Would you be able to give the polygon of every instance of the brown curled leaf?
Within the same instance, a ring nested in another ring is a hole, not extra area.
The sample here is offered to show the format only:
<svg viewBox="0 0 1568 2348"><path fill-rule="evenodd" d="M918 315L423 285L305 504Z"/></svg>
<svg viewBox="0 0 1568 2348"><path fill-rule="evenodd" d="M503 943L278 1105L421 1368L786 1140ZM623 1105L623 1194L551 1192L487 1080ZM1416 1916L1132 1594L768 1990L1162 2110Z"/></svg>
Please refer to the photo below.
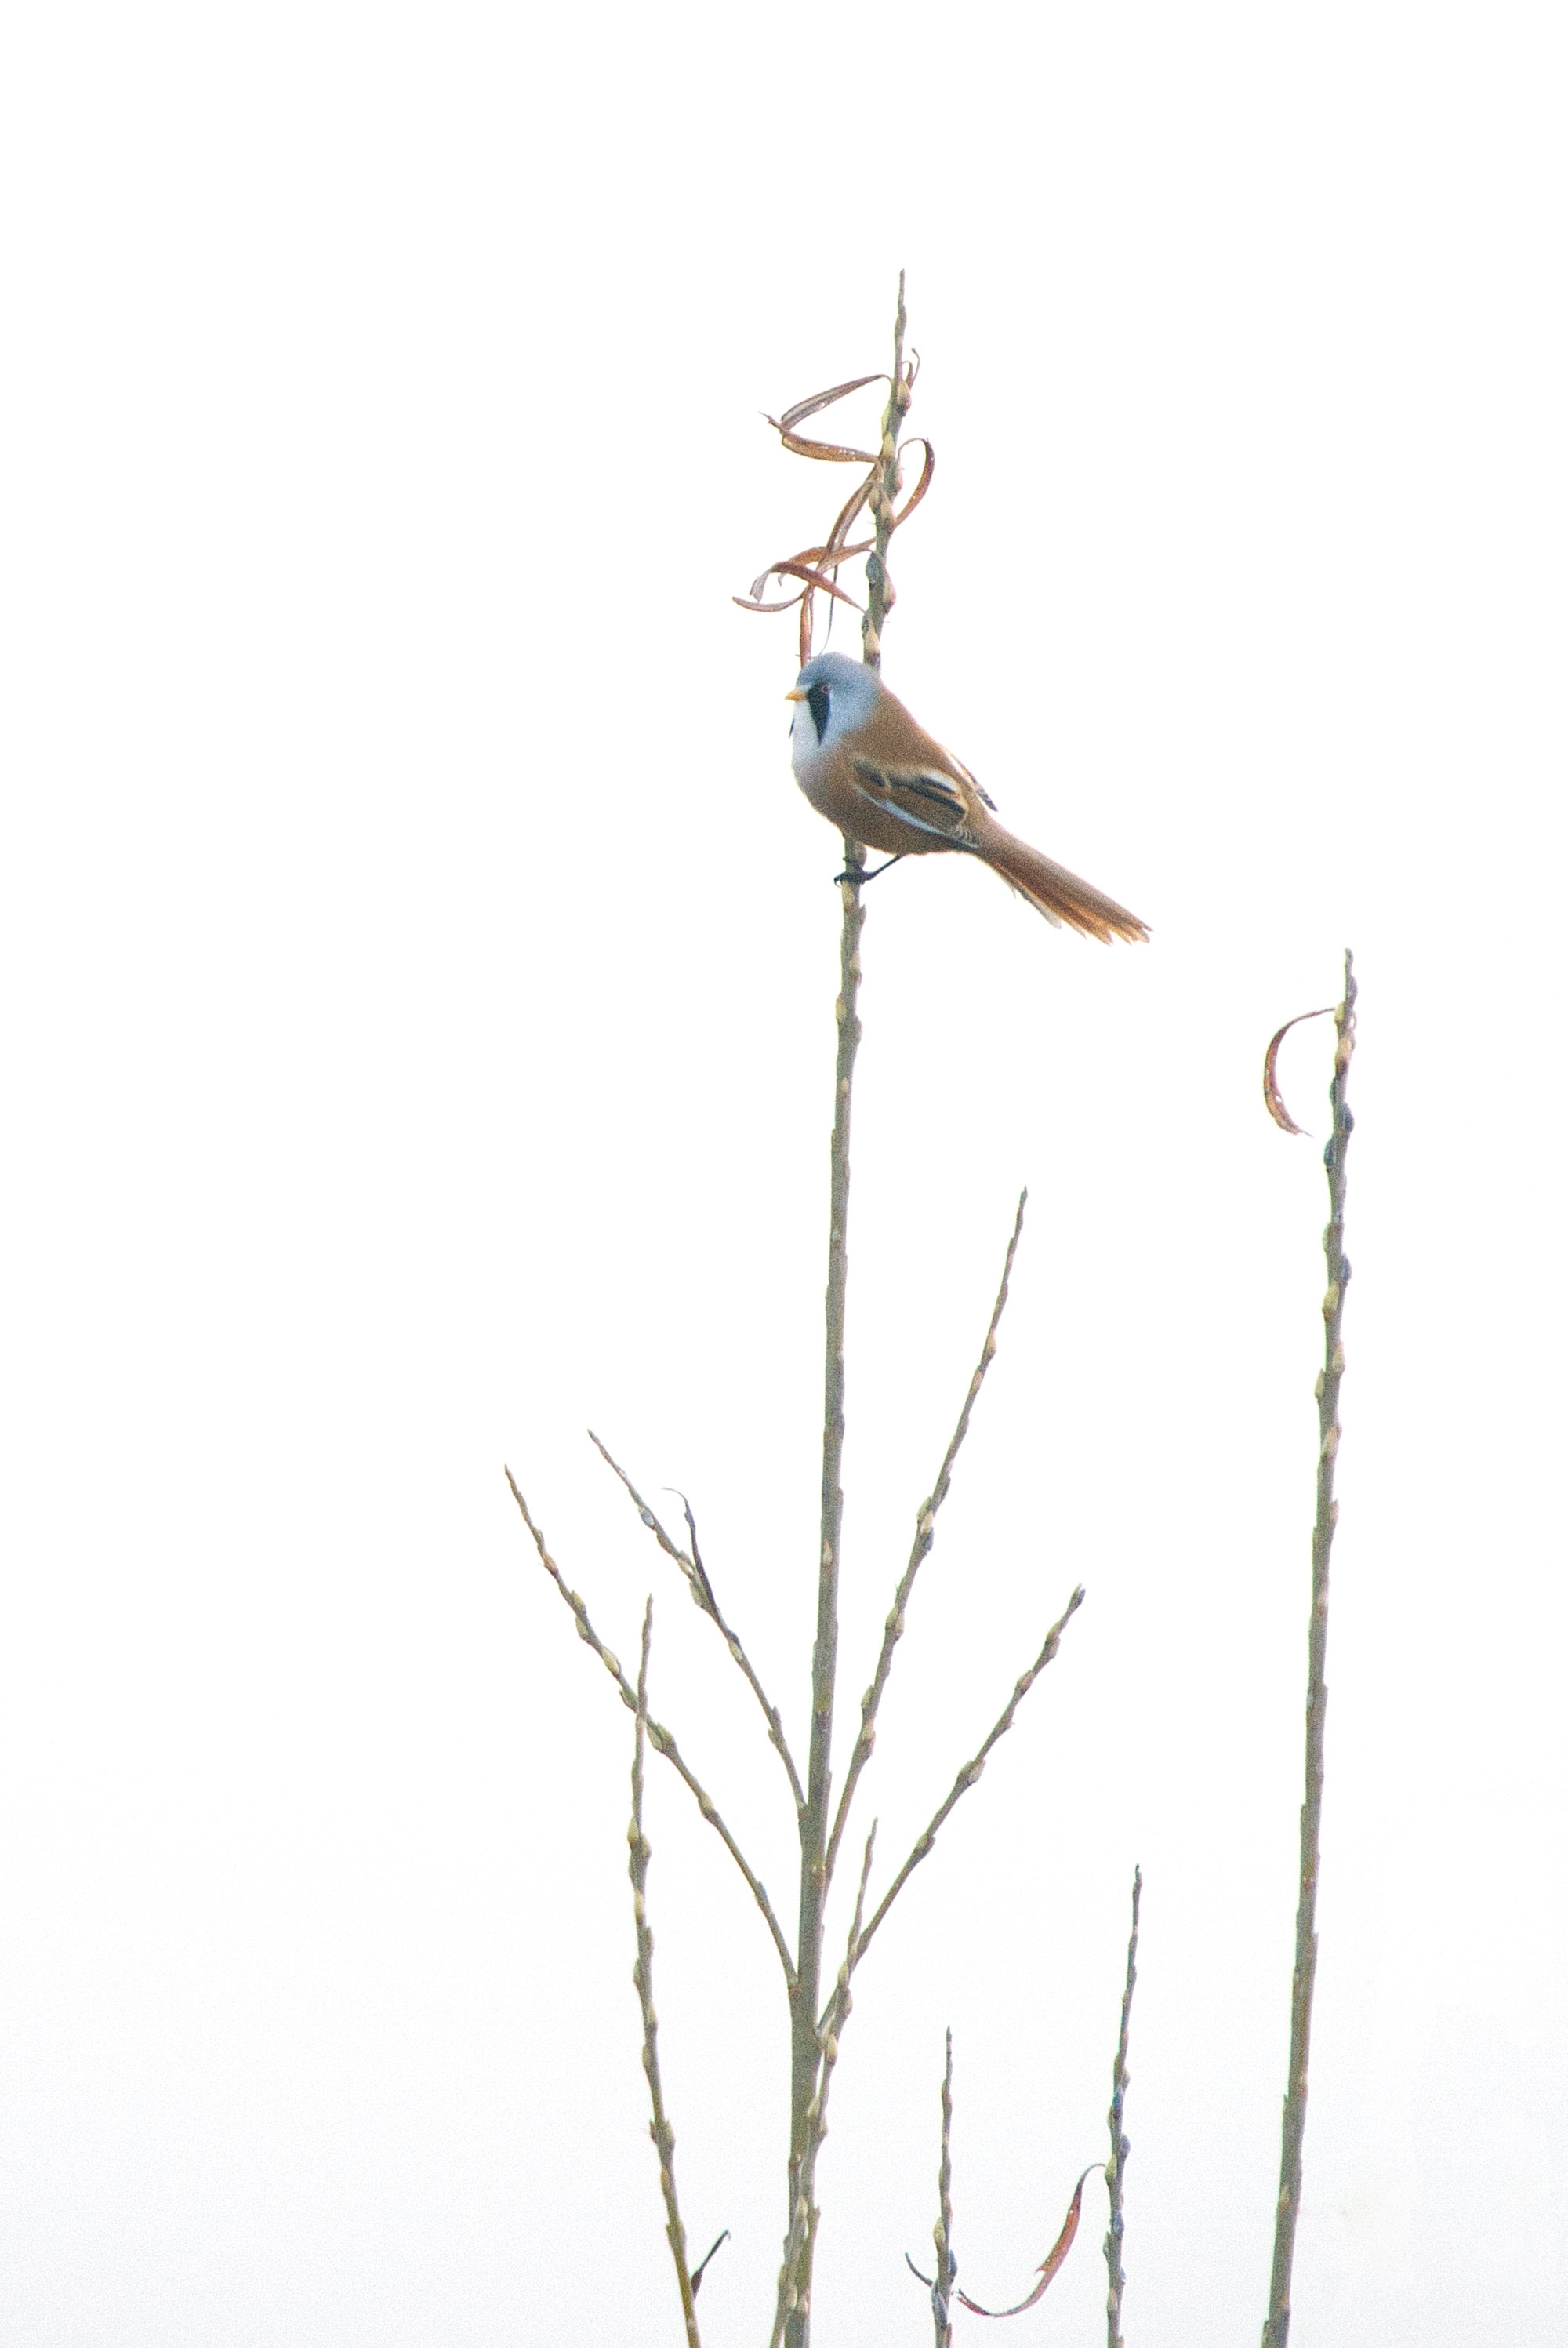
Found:
<svg viewBox="0 0 1568 2348"><path fill-rule="evenodd" d="M934 448L928 440L916 437L904 444L906 448L920 445L924 452L921 477L903 507L895 514L891 526L894 531L906 521L923 499L929 487L934 472L935 460Z"/></svg>
<svg viewBox="0 0 1568 2348"><path fill-rule="evenodd" d="M1015 2306L997 2312L980 2307L959 2289L955 2296L968 2312L989 2318L999 2319L1013 2316L1036 2305L1061 2269L1073 2243L1081 2220L1082 2187L1088 2177L1099 2168L1098 2162L1086 2168L1078 2180L1061 2234L1038 2271L1040 2279L1030 2295Z"/></svg>
<svg viewBox="0 0 1568 2348"><path fill-rule="evenodd" d="M772 567L772 576L797 578L804 582L809 589L822 592L856 610L862 608L831 579L825 573L796 559L783 560Z"/></svg>
<svg viewBox="0 0 1568 2348"><path fill-rule="evenodd" d="M789 451L821 461L853 462L867 467L866 473L840 510L823 545L805 548L785 561L772 565L753 582L749 595L731 598L739 608L766 614L798 609L799 662L804 668L813 650L815 595L821 592L859 612L862 607L837 587L835 576L843 563L871 552L878 539L891 534L924 499L934 472L934 452L929 442L922 439L923 460L920 479L901 510L891 515L879 512L877 536L851 543L848 533L886 476L880 453L810 438L794 429L803 421L861 388L890 379L880 372L845 382L789 406L780 417L765 418ZM917 354L903 365L897 403L900 415L907 413L918 366ZM780 600L768 597L764 590L772 578L801 580L803 592ZM890 605L893 594L888 582L884 600Z"/></svg>
<svg viewBox="0 0 1568 2348"><path fill-rule="evenodd" d="M859 484L841 510L830 530L825 551L842 549L844 556L868 550L872 541L868 541L859 547L852 548L845 543L849 528L864 507L875 483L876 470L874 467L864 481Z"/></svg>
<svg viewBox="0 0 1568 2348"><path fill-rule="evenodd" d="M742 609L763 613L773 613L794 608L804 601L805 592L804 588L801 594L778 602L764 601L747 597L733 596L732 601Z"/></svg>
<svg viewBox="0 0 1568 2348"><path fill-rule="evenodd" d="M1285 1023L1273 1035L1266 1050L1263 1072L1263 1097L1269 1115L1283 1131L1294 1135L1301 1135L1306 1131L1293 1121L1279 1092L1276 1078L1276 1062L1278 1050L1285 1036L1295 1025L1319 1016L1332 1015L1337 1006L1330 1005L1296 1016Z"/></svg>
<svg viewBox="0 0 1568 2348"><path fill-rule="evenodd" d="M874 453L845 444L834 444L793 433L778 419L769 417L765 419L779 432L783 446L794 453L822 461L875 463Z"/></svg>
<svg viewBox="0 0 1568 2348"><path fill-rule="evenodd" d="M826 570L834 570L856 554L870 551L871 540L856 544L840 544L831 532L826 542L799 550L788 561ZM778 569L775 564L753 584L753 592L760 592L764 583Z"/></svg>
<svg viewBox="0 0 1568 2348"><path fill-rule="evenodd" d="M875 382L886 380L885 373L876 373L841 384L795 403L786 408L776 427L782 430L790 429L844 397Z"/></svg>

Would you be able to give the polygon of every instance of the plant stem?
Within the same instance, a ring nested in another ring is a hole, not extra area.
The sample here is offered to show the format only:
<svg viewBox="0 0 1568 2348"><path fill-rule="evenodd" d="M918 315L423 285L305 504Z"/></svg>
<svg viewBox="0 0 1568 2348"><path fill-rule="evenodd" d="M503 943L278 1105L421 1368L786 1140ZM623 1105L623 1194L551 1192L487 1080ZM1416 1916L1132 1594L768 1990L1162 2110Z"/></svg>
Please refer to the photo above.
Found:
<svg viewBox="0 0 1568 2348"><path fill-rule="evenodd" d="M857 1009L861 967L858 949L866 915L857 876L843 882L834 1127L831 1148L829 1256L825 1311L825 1365L817 1618L812 1670L812 1714L804 1807L800 1815L801 1852L799 1927L791 2018L790 2213L778 2291L786 2348L808 2348L813 2259L818 2216L814 2195L821 2045L818 2026L831 1791L831 1757L837 1653L837 1598L843 1502L842 1468L845 1429L845 1323L853 1075L862 1030ZM897 441L904 410L904 302L901 273L891 382L883 427L884 481L876 510L876 551L867 561L870 596L865 656L875 666L879 646L876 626L887 609L886 554L897 469ZM859 843L845 838L845 870L857 875L865 859Z"/></svg>
<svg viewBox="0 0 1568 2348"><path fill-rule="evenodd" d="M1123 2132L1124 2102L1129 2078L1127 2065L1131 2008L1136 1976L1136 1957L1142 1881L1141 1869L1135 1867L1132 1898L1132 1920L1118 2044L1113 2067L1113 2095L1108 2116L1112 2153L1105 2172L1110 2207L1109 2225L1104 2248L1109 2277L1107 2306L1108 2348L1124 2348L1121 2327L1121 2312L1125 2277L1121 2256L1124 2231L1123 2194L1125 2166L1131 2146Z"/></svg>
<svg viewBox="0 0 1568 2348"><path fill-rule="evenodd" d="M1317 1383L1320 1443L1312 1556L1312 1592L1306 1736L1305 1796L1300 1815L1300 1875L1292 1995L1290 2056L1282 2126L1282 2152L1268 2314L1262 2332L1263 2348L1286 2348L1290 2321L1290 2293L1296 2232L1301 2198L1311 2019L1317 1953L1316 1912L1324 1776L1325 1680L1330 1550L1338 1513L1332 1488L1340 1430L1337 1409L1345 1361L1341 1334L1345 1290L1351 1270L1343 1253L1347 1148L1354 1124L1347 1101L1348 1071L1354 1048L1356 989L1349 950L1346 950L1344 997L1336 1014L1337 1043L1331 1090L1332 1130L1325 1152L1331 1210L1323 1241L1327 1277L1322 1309L1325 1325L1325 1364Z"/></svg>
<svg viewBox="0 0 1568 2348"><path fill-rule="evenodd" d="M657 2021L652 1994L652 1934L647 1920L646 1891L651 1847L642 1828L644 1741L648 1725L647 1692L653 1603L649 1597L643 1622L635 1727L629 1871L633 1887L637 1957L634 1979L639 1997L643 2032L643 2063L651 2105L650 2133L659 2158L661 2187L666 2209L666 2231L675 2269L688 2348L700 2348L693 2281L689 2271L684 2228L680 2214L674 2173L674 2136L666 2114L658 2054Z"/></svg>
<svg viewBox="0 0 1568 2348"><path fill-rule="evenodd" d="M903 354L907 318L905 305L905 273L900 270L895 332L895 357L879 449L881 475L873 487L868 501L874 520L874 550L866 560L867 607L863 622L863 659L869 666L879 667L881 636L886 616L897 598L886 562L893 530L899 480L897 441L903 417L910 403L910 386L906 382Z"/></svg>
<svg viewBox="0 0 1568 2348"><path fill-rule="evenodd" d="M946 2035L946 2060L941 2098L941 2146L938 2181L938 2218L934 2231L936 2278L933 2287L934 2348L952 2348L953 2332L950 2318L950 2299L958 2265L952 2250L953 2219L951 2190L952 2034L949 2026Z"/></svg>

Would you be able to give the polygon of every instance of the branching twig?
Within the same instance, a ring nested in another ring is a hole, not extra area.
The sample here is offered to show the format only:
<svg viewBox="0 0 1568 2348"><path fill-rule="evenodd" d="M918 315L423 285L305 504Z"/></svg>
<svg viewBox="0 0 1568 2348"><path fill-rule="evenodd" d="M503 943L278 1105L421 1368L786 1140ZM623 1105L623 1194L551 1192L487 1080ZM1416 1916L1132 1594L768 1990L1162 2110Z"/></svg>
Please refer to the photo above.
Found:
<svg viewBox="0 0 1568 2348"><path fill-rule="evenodd" d="M858 1779L875 1746L876 1714L888 1679L895 1649L904 1632L907 1606L918 1569L934 1544L935 1519L948 1492L953 1467L967 1433L971 1413L997 1345L997 1333L1008 1299L1010 1275L1020 1239L1028 1193L1026 1189L1020 1195L999 1285L981 1353L932 1493L919 1509L914 1543L885 1626L883 1642L872 1684L861 1700L862 1723L838 1804L826 1859L827 1878L831 1883L839 1845Z"/></svg>
<svg viewBox="0 0 1568 2348"><path fill-rule="evenodd" d="M974 1758L960 1769L948 1794L918 1839L869 1921L858 1937L851 1962L851 1972L856 1968L893 1903L916 1867L929 1854L938 1832L960 1797L978 1783L991 1748L1010 1727L1019 1705L1046 1665L1056 1657L1062 1631L1085 1597L1081 1585L1074 1591L1061 1617L1053 1624L1036 1660L1017 1683L1009 1701Z"/></svg>
<svg viewBox="0 0 1568 2348"><path fill-rule="evenodd" d="M779 1709L771 1704L739 1638L724 1619L702 1561L690 1505L683 1501L692 1544L690 1557L671 1540L658 1517L596 1434L589 1428L589 1439L623 1486L638 1511L641 1520L654 1535L661 1550L671 1558L686 1578L692 1600L721 1632L731 1655L754 1694L768 1726L769 1736L786 1771L797 1813L804 1805L804 1796L785 1735Z"/></svg>
<svg viewBox="0 0 1568 2348"><path fill-rule="evenodd" d="M1351 1268L1343 1254L1347 1148L1354 1123L1347 1101L1348 1073L1354 1048L1356 989L1349 950L1346 950L1344 997L1336 1014L1337 1045L1331 1089L1332 1131L1325 1150L1331 1214L1324 1233L1327 1283L1322 1307L1325 1327L1325 1364L1317 1384L1319 1416L1317 1508L1312 1546L1312 1581L1304 1800L1300 1815L1300 1875L1292 1995L1289 2065L1282 2123L1282 2152L1268 2315L1262 2331L1263 2348L1286 2348L1290 2321L1290 2291L1296 2230L1300 2204L1312 2005L1317 1952L1316 1907L1324 1777L1325 1679L1330 1550L1338 1512L1332 1488L1340 1432L1337 1406L1346 1360L1341 1338L1344 1296Z"/></svg>
<svg viewBox="0 0 1568 2348"><path fill-rule="evenodd" d="M684 2228L680 2216L674 2172L674 2137L665 2112L657 2043L658 2023L652 1997L652 1934L647 1920L646 1890L651 1848L642 1828L644 1737L648 1730L647 1690L653 1601L650 1596L645 1612L635 1703L636 1720L631 1782L632 1793L629 1871L633 1887L637 1955L634 1982L639 1995L643 2034L643 2062L651 2104L650 2132L660 2163L660 2182L667 2214L666 2231L674 2262L689 2348L700 2348L693 2280L688 2270Z"/></svg>
<svg viewBox="0 0 1568 2348"><path fill-rule="evenodd" d="M657 1752L669 1760L693 1796L702 1815L723 1842L750 1889L774 1940L792 1999L794 1993L795 1969L766 1890L749 1864L713 1803L684 1759L670 1729L650 1719L647 1728L648 1739ZM637 1696L617 1657L600 1638L587 1613L586 1601L568 1586L531 1517L525 1499L507 1468L507 1480L544 1567L576 1619L579 1634L604 1664L629 1710L637 1711Z"/></svg>
<svg viewBox="0 0 1568 2348"><path fill-rule="evenodd" d="M1124 2230L1123 2188L1126 2162L1131 2147L1122 2127L1125 2095L1129 2080L1127 2065L1131 2008L1136 1976L1135 1967L1141 1893L1141 1869L1135 1867L1132 1900L1132 1921L1117 2051L1113 2065L1113 2096L1108 2116L1112 2152L1105 2172L1110 2208L1109 2226L1104 2246L1109 2279L1107 2307L1108 2348L1124 2348L1121 2327L1121 2309L1125 2279L1121 2257Z"/></svg>

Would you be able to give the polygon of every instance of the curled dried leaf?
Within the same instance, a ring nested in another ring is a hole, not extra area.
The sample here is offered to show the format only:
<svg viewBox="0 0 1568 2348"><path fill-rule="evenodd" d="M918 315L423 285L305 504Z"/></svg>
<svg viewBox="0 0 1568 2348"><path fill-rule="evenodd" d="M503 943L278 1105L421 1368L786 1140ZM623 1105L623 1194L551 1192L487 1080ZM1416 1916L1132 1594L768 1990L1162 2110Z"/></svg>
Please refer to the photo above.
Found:
<svg viewBox="0 0 1568 2348"><path fill-rule="evenodd" d="M856 610L862 608L825 572L798 559L789 559L775 567L775 576L800 578L812 589L822 592Z"/></svg>
<svg viewBox="0 0 1568 2348"><path fill-rule="evenodd" d="M805 592L804 588L801 594L776 602L762 601L748 597L732 596L732 602L742 609L763 613L774 613L792 609L805 602Z"/></svg>
<svg viewBox="0 0 1568 2348"><path fill-rule="evenodd" d="M974 2302L961 2289L955 2294L961 2304L972 2313L998 2320L1016 2315L1037 2304L1064 2263L1081 2222L1082 2188L1088 2177L1095 2173L1101 2164L1096 2163L1088 2168L1078 2179L1061 2231L1038 2271L1039 2279L1031 2294L1013 2307L999 2311L989 2310Z"/></svg>
<svg viewBox="0 0 1568 2348"><path fill-rule="evenodd" d="M1276 1077L1276 1065L1278 1050L1285 1036L1295 1025L1320 1016L1332 1015L1337 1006L1330 1005L1293 1017L1286 1022L1272 1036L1266 1050L1263 1072L1263 1097L1269 1115L1283 1131L1294 1135L1302 1135L1305 1129L1296 1125L1291 1117L1279 1091Z"/></svg>
<svg viewBox="0 0 1568 2348"><path fill-rule="evenodd" d="M929 441L922 438L915 438L905 443L906 448L920 445L924 452L920 479L903 507L895 514L891 526L895 530L906 521L923 499L929 487L934 471L935 460L934 448Z"/></svg>
<svg viewBox="0 0 1568 2348"><path fill-rule="evenodd" d="M843 398L873 383L886 380L886 373L875 373L839 385L804 398L786 408L776 427L782 430L789 430Z"/></svg>
<svg viewBox="0 0 1568 2348"><path fill-rule="evenodd" d="M813 460L866 465L866 476L841 509L825 541L773 564L753 582L749 595L731 598L739 608L766 613L799 609L799 658L803 667L811 655L815 627L815 600L819 592L860 609L836 584L835 574L841 563L871 552L876 540L849 542L849 530L879 489L888 487L884 476L885 448L878 452L815 438L795 429L803 421L870 384L889 380L879 372L850 380L792 404L778 417L766 417L787 450ZM922 439L923 460L919 479L900 510L888 515L876 498L879 523L889 536L910 516L927 494L934 470L934 452L929 442ZM907 412L918 367L917 356L904 364L898 388L899 413ZM779 600L764 594L769 579L801 580L802 593Z"/></svg>

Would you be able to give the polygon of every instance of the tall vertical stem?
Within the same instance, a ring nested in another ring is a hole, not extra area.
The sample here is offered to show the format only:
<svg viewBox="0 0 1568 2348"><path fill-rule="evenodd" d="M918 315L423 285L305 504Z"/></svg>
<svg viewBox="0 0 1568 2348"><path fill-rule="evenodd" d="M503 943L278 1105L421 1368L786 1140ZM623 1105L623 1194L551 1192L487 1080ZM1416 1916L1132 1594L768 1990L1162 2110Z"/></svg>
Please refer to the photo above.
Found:
<svg viewBox="0 0 1568 2348"><path fill-rule="evenodd" d="M815 2200L815 2159L821 2138L819 2013L831 1789L831 1755L836 1670L839 1554L843 1509L842 1469L845 1426L845 1325L853 1075L861 1033L857 1006L861 969L858 948L865 918L858 873L865 860L859 843L845 839L845 870L856 876L843 881L834 1128L831 1146L830 1232L825 1312L825 1365L817 1617L812 1669L812 1711L805 1804L800 1815L801 1857L798 1949L792 2006L790 2209L774 2330L791 2348L809 2348L811 2281L818 2214ZM892 376L881 440L883 475L875 496L876 547L867 561L868 601L864 657L875 666L879 652L879 628L893 598L886 561L897 476L897 442L908 393L903 378L904 282L901 272Z"/></svg>
<svg viewBox="0 0 1568 2348"><path fill-rule="evenodd" d="M952 2250L953 2219L951 2188L952 2037L950 2026L946 2034L946 2065L941 2096L941 2147L938 2180L938 2216L933 2236L936 2253L932 2300L934 2324L934 2348L952 2348L951 2298L958 2265Z"/></svg>
<svg viewBox="0 0 1568 2348"><path fill-rule="evenodd" d="M1268 2314L1262 2332L1263 2348L1286 2348L1290 2321L1290 2293L1296 2232L1301 2197L1310 2034L1317 1952L1316 1911L1323 1791L1329 1555L1338 1511L1332 1489L1340 1430L1337 1408L1345 1361L1341 1334L1345 1290L1351 1272L1343 1251L1347 1148L1354 1124L1347 1101L1348 1072L1354 1047L1356 989L1349 950L1346 950L1344 998L1336 1014L1337 1045L1331 1092L1332 1131L1325 1150L1331 1213L1323 1236L1327 1280L1322 1308L1325 1325L1325 1363L1317 1383L1320 1443L1312 1560L1304 1800L1300 1816L1300 1874L1292 1994L1289 2065L1282 2123L1282 2152Z"/></svg>

